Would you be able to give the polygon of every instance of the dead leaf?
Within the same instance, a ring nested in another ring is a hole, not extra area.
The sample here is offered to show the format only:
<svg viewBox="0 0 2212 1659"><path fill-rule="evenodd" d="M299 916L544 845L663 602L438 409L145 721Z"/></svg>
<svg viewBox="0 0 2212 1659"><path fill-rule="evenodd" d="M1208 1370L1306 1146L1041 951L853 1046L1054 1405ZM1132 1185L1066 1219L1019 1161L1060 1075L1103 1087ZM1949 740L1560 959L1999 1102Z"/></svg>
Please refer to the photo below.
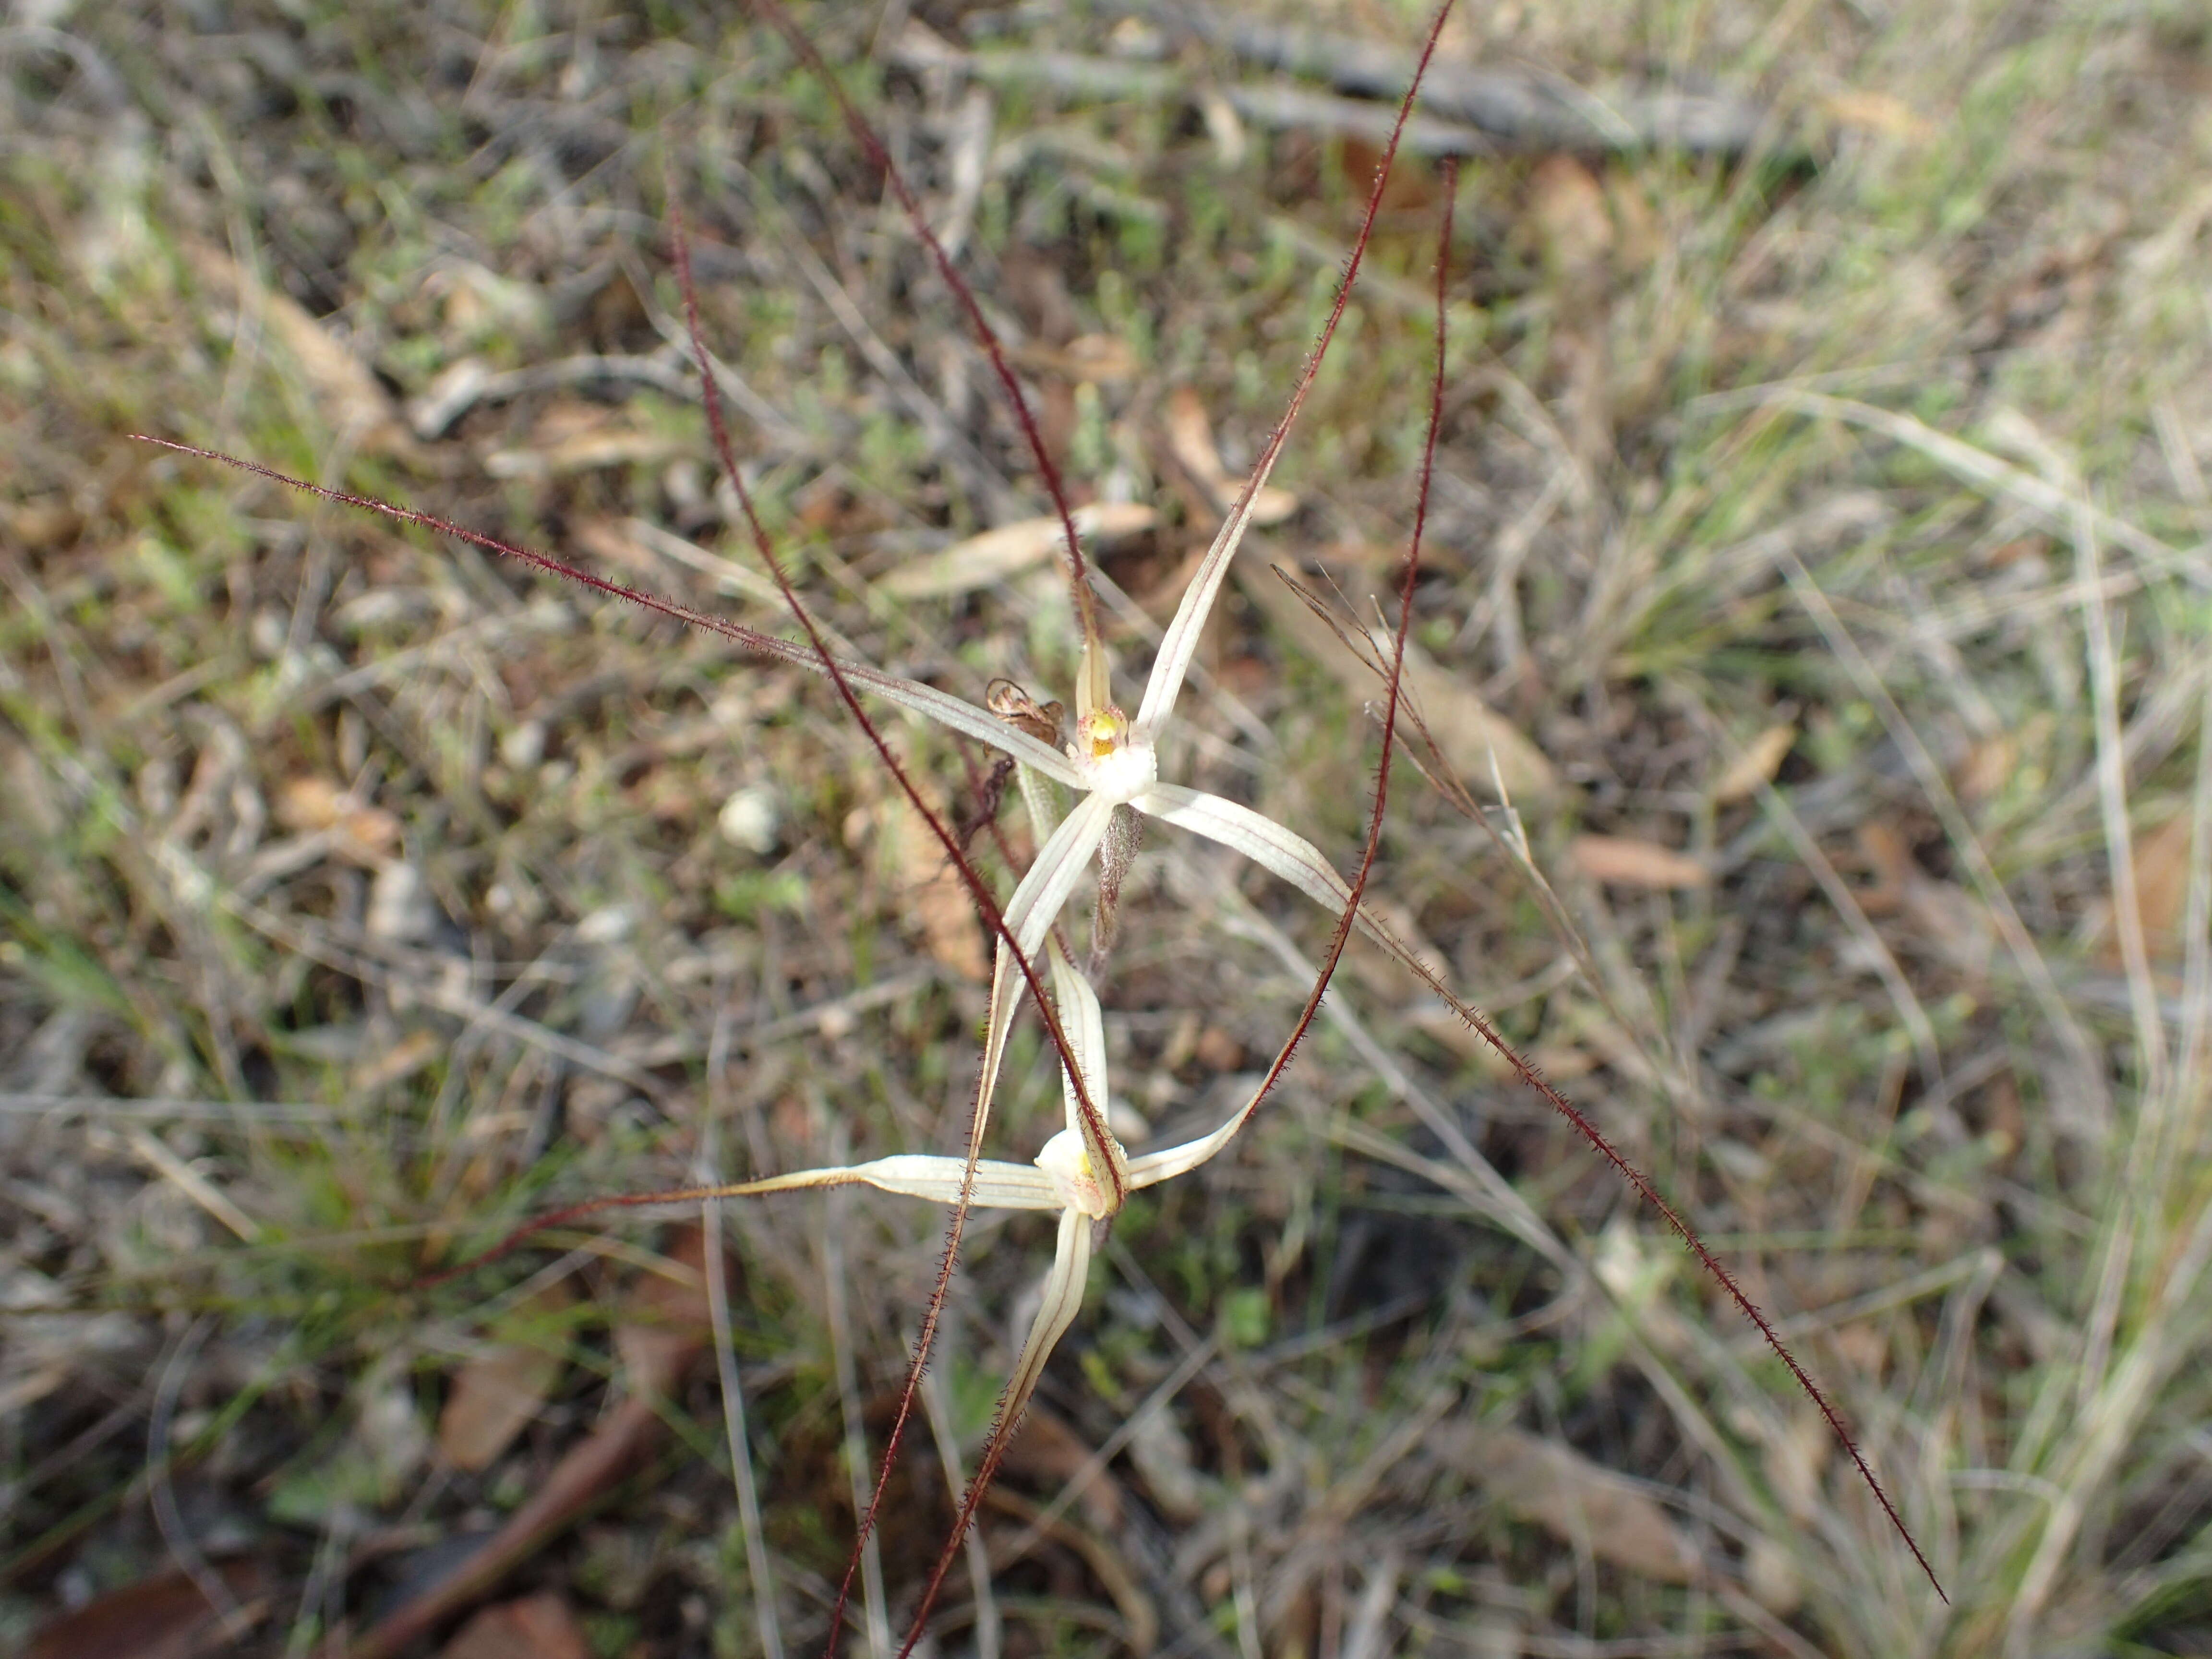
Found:
<svg viewBox="0 0 2212 1659"><path fill-rule="evenodd" d="M1796 739L1797 729L1794 723L1786 721L1773 725L1762 731L1734 757L1714 789L1716 805L1731 804L1753 796L1761 786L1771 782Z"/></svg>
<svg viewBox="0 0 2212 1659"><path fill-rule="evenodd" d="M1699 1576L1703 1565L1696 1546L1638 1485L1586 1459L1572 1449L1517 1430L1468 1426L1436 1436L1442 1460L1480 1483L1508 1510L1570 1543L1585 1543L1598 1559L1658 1583L1686 1583Z"/></svg>
<svg viewBox="0 0 2212 1659"><path fill-rule="evenodd" d="M1556 794L1559 779L1550 762L1531 741L1486 703L1475 689L1408 641L1401 682L1410 705L1418 710L1448 763L1470 789L1493 797L1500 782L1517 805L1532 805ZM1392 640L1373 628L1352 632L1350 646L1318 617L1266 564L1266 553L1249 539L1232 568L1242 591L1307 653L1332 671L1354 696L1377 707L1385 686L1373 665L1388 663ZM1363 659L1356 649L1364 632L1369 651L1382 653Z"/></svg>
<svg viewBox="0 0 2212 1659"><path fill-rule="evenodd" d="M1040 345L1022 349L1016 356L1024 367L1081 382L1116 385L1133 380L1142 368L1133 347L1120 336L1105 333L1077 335L1059 350Z"/></svg>
<svg viewBox="0 0 2212 1659"><path fill-rule="evenodd" d="M365 1094L405 1079L434 1062L446 1048L446 1039L433 1030L420 1029L406 1033L395 1042L369 1055L351 1074L349 1085L356 1094Z"/></svg>
<svg viewBox="0 0 2212 1659"><path fill-rule="evenodd" d="M703 1231L695 1224L681 1230L669 1245L659 1272L642 1274L628 1286L616 1326L616 1345L623 1359L630 1392L568 1451L540 1485L492 1535L443 1577L387 1615L346 1649L346 1659L393 1659L460 1611L472 1604L604 1498L610 1487L632 1472L665 1432L659 1398L674 1389L708 1343L710 1332L704 1289Z"/></svg>
<svg viewBox="0 0 2212 1659"><path fill-rule="evenodd" d="M1875 884L1856 894L1862 909L1869 915L1893 914L1902 906L1906 888L1921 876L1901 836L1888 823L1871 820L1860 824L1855 835L1862 859L1875 877Z"/></svg>
<svg viewBox="0 0 2212 1659"><path fill-rule="evenodd" d="M2179 962L2185 950L2185 926L2192 867L2190 856L2192 827L2191 814L2179 814L2139 839L2134 851L2138 912L2146 944L2153 957ZM2108 946L2107 958L2117 966L2120 958L2116 932Z"/></svg>
<svg viewBox="0 0 2212 1659"><path fill-rule="evenodd" d="M1588 167L1572 156L1555 154L1539 164L1530 179L1530 213L1548 259L1570 280L1583 282L1602 274L1613 242L1613 226L1601 185Z"/></svg>
<svg viewBox="0 0 2212 1659"><path fill-rule="evenodd" d="M1836 1352L1850 1364L1870 1379L1879 1380L1886 1370L1888 1355L1888 1339L1881 1327L1872 1321L1857 1321L1838 1328L1829 1338Z"/></svg>
<svg viewBox="0 0 2212 1659"><path fill-rule="evenodd" d="M230 302L257 315L270 337L301 373L311 397L342 441L351 442L365 453L398 454L412 452L415 442L375 374L325 327L289 295L246 274L224 252L202 242L186 241L184 252L200 280Z"/></svg>
<svg viewBox="0 0 2212 1659"><path fill-rule="evenodd" d="M1893 94L1874 90L1842 88L1820 99L1820 108L1838 126L1917 144L1934 138L1937 126Z"/></svg>
<svg viewBox="0 0 2212 1659"><path fill-rule="evenodd" d="M1961 799L1972 805L1978 805L1993 799L2017 769L2019 746L2014 733L1999 732L1972 744L1956 774L1955 787Z"/></svg>
<svg viewBox="0 0 2212 1659"><path fill-rule="evenodd" d="M539 417L526 444L495 450L483 458L484 469L495 477L538 479L627 465L657 465L690 453L693 445L683 438L641 426L630 416L595 404L566 400L555 403Z"/></svg>
<svg viewBox="0 0 2212 1659"><path fill-rule="evenodd" d="M27 1659L197 1659L233 1648L249 1624L226 1632L222 1618L198 1584L181 1571L173 1571L112 1590L43 1626L31 1637ZM248 1619L256 1623L266 1607L264 1576L258 1563L232 1559L215 1565L214 1572Z"/></svg>
<svg viewBox="0 0 2212 1659"><path fill-rule="evenodd" d="M1216 447L1203 403L1195 390L1187 386L1176 388L1169 398L1165 421L1168 446L1175 459L1212 498L1216 510L1225 513L1241 490L1243 481L1229 474ZM1285 520L1297 510L1298 499L1292 492L1273 485L1262 487L1255 496L1249 521L1262 529Z"/></svg>
<svg viewBox="0 0 2212 1659"><path fill-rule="evenodd" d="M403 828L396 814L368 805L328 778L306 774L287 780L277 789L275 810L279 823L295 832L309 834L335 831L331 849L346 861L374 868L398 849Z"/></svg>
<svg viewBox="0 0 2212 1659"><path fill-rule="evenodd" d="M933 959L962 978L979 983L986 975L987 962L982 935L971 897L933 833L910 805L902 803L898 809L897 852L903 902Z"/></svg>
<svg viewBox="0 0 2212 1659"><path fill-rule="evenodd" d="M504 1318L494 1334L501 1338L471 1357L456 1372L439 1420L437 1441L441 1454L454 1467L471 1473L487 1469L538 1414L566 1370L565 1345L543 1327L571 1300L564 1281L557 1281ZM539 1326L533 1334L524 1334L520 1327Z"/></svg>
<svg viewBox="0 0 2212 1659"><path fill-rule="evenodd" d="M655 1272L641 1274L629 1285L613 1332L616 1348L623 1363L625 1378L634 1393L653 1397L671 1391L695 1357L712 1340L712 1316L706 1293L703 1232L694 1224L687 1226L672 1241Z"/></svg>
<svg viewBox="0 0 2212 1659"><path fill-rule="evenodd" d="M592 1649L573 1610L559 1594L549 1591L486 1607L472 1617L441 1651L439 1659L592 1659Z"/></svg>
<svg viewBox="0 0 2212 1659"><path fill-rule="evenodd" d="M969 538L937 553L899 567L876 584L883 592L899 598L947 597L989 586L1052 558L1064 541L1064 531L1058 517L1042 517L1010 523ZM1076 532L1089 544L1112 544L1155 527L1159 519L1155 508L1138 503L1095 502L1072 509Z"/></svg>
<svg viewBox="0 0 2212 1659"><path fill-rule="evenodd" d="M1904 913L1935 953L1959 972L1974 980L1985 977L1997 947L1996 922L1981 901L1959 884L1919 876L1907 884L1902 895Z"/></svg>
<svg viewBox="0 0 2212 1659"><path fill-rule="evenodd" d="M1088 1468L1094 1449L1066 1420L1044 1407L1032 1405L1007 1447L1000 1467L1004 1474L1032 1480L1054 1491ZM1109 1471L1102 1468L1075 1497L1090 1526L1109 1535L1121 1526L1122 1510L1120 1486Z"/></svg>
<svg viewBox="0 0 2212 1659"><path fill-rule="evenodd" d="M1711 874L1698 860L1656 843L1638 838L1586 834L1576 836L1569 848L1569 858L1584 874L1603 884L1663 890L1689 889L1706 885Z"/></svg>
<svg viewBox="0 0 2212 1659"><path fill-rule="evenodd" d="M73 507L58 501L48 500L21 504L0 504L0 526L27 551L40 552L75 541L84 528L83 516Z"/></svg>

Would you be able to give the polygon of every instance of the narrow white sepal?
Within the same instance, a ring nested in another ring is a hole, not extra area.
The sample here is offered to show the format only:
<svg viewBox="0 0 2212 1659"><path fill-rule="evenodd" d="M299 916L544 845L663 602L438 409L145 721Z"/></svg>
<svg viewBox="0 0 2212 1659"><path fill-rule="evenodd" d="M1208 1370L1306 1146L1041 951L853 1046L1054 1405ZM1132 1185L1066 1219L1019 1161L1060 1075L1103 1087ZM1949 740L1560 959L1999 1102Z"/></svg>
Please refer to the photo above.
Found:
<svg viewBox="0 0 2212 1659"><path fill-rule="evenodd" d="M1103 1015L1095 992L1085 977L1075 969L1054 939L1048 939L1054 994L1063 1028L1080 1062L1085 1089L1098 1118L1095 1125L1084 1118L1073 1084L1062 1063L1066 1134L1087 1159L1082 1173L1095 1197L1085 1200L1085 1208L1094 1216L1111 1215L1120 1210L1127 1193L1127 1158L1104 1121L1109 1109L1109 1079Z"/></svg>
<svg viewBox="0 0 2212 1659"><path fill-rule="evenodd" d="M1039 949L1105 833L1114 804L1096 796L1085 796L1046 842L1005 908L1002 917L1024 957L1036 964ZM1003 938L996 949L981 1073L969 1151L980 1148L988 1123L1006 1039L1024 982Z"/></svg>
<svg viewBox="0 0 2212 1659"><path fill-rule="evenodd" d="M1148 745L1154 744L1172 708L1199 645L1205 623L1237 550L1250 524L1254 504L1280 450L1271 443L1261 465L1243 486L1193 578L1187 586L1157 653L1134 724L1134 740Z"/></svg>
<svg viewBox="0 0 2212 1659"><path fill-rule="evenodd" d="M967 1165L963 1159L933 1155L893 1155L862 1164L807 1170L765 1179L730 1189L726 1196L752 1195L773 1192L867 1184L885 1191L952 1205L958 1200ZM1051 1176L1033 1166L985 1160L976 1164L970 1201L982 1207L1050 1211L1061 1208L1065 1201Z"/></svg>
<svg viewBox="0 0 2212 1659"><path fill-rule="evenodd" d="M839 659L836 665L846 679L857 688L924 715L1008 755L1072 788L1085 787L1074 763L1064 753L977 707L936 688ZM752 647L827 678L829 669L810 647L770 637L768 642Z"/></svg>
<svg viewBox="0 0 2212 1659"><path fill-rule="evenodd" d="M1048 1358L1080 1309L1092 1249L1093 1219L1072 1208L1061 1213L1054 1263L1046 1279L1041 1304L1003 1395L1002 1425L1010 1432L1025 1407Z"/></svg>
<svg viewBox="0 0 2212 1659"><path fill-rule="evenodd" d="M1316 847L1294 832L1252 809L1215 795L1158 781L1129 804L1145 813L1216 841L1248 858L1304 891L1323 906L1341 914L1351 896L1349 885Z"/></svg>

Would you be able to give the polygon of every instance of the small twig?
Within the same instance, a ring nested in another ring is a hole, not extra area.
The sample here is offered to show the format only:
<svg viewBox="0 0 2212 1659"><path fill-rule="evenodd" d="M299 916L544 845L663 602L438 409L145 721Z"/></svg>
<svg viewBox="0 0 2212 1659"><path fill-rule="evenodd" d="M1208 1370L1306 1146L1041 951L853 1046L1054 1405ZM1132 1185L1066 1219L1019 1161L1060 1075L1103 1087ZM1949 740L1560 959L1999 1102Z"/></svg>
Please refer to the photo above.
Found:
<svg viewBox="0 0 2212 1659"><path fill-rule="evenodd" d="M1527 71L1481 69L1443 60L1430 65L1421 82L1419 105L1433 114L1462 120L1515 148L1594 151L1659 148L1705 155L1735 155L1752 149L1771 124L1767 111L1739 100L1666 90L1628 94L1607 100L1560 77ZM1170 9L1146 5L1164 24L1181 28L1248 63L1322 80L1339 92L1376 99L1395 98L1413 76L1413 54L1367 39L1275 23L1181 1Z"/></svg>

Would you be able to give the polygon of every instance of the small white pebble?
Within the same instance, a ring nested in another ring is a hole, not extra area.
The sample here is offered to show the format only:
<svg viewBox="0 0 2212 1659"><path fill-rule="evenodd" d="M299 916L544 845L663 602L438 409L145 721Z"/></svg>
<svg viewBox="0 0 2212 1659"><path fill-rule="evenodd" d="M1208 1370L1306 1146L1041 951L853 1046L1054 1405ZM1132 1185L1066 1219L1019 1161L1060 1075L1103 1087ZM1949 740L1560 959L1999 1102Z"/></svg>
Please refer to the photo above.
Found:
<svg viewBox="0 0 2212 1659"><path fill-rule="evenodd" d="M511 768L521 771L536 767L544 757L547 731L543 721L529 719L515 726L501 738L499 746L501 760Z"/></svg>
<svg viewBox="0 0 2212 1659"><path fill-rule="evenodd" d="M577 924L575 936L580 943L595 945L606 945L618 943L629 938L635 927L635 917L627 906L614 903L585 915Z"/></svg>
<svg viewBox="0 0 2212 1659"><path fill-rule="evenodd" d="M419 872L404 860L392 860L380 866L372 882L364 922L370 937L401 943L420 943L434 936L439 921L439 909Z"/></svg>
<svg viewBox="0 0 2212 1659"><path fill-rule="evenodd" d="M757 856L767 856L777 848L781 807L774 789L766 786L748 786L732 793L717 816L720 832L729 843Z"/></svg>

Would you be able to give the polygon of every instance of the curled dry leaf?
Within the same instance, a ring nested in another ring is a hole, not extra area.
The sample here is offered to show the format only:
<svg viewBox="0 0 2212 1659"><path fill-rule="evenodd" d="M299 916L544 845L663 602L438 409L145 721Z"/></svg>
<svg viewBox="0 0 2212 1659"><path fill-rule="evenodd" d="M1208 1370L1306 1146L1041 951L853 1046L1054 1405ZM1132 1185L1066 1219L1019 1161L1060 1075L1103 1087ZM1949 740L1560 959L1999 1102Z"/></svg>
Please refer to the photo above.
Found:
<svg viewBox="0 0 2212 1659"><path fill-rule="evenodd" d="M503 1318L493 1334L495 1340L469 1358L456 1373L440 1419L437 1438L440 1452L453 1467L473 1473L489 1468L538 1413L567 1369L564 1348L548 1322L569 1304L570 1297L563 1280L547 1288Z"/></svg>
<svg viewBox="0 0 2212 1659"><path fill-rule="evenodd" d="M1042 517L1016 521L971 537L935 554L903 564L876 584L881 592L897 598L949 597L987 587L1050 560L1064 535L1057 517ZM1074 509L1072 514L1078 533L1086 539L1109 545L1156 527L1159 515L1152 507L1133 503L1094 502Z"/></svg>
<svg viewBox="0 0 2212 1659"><path fill-rule="evenodd" d="M1600 1559L1658 1583L1686 1583L1700 1575L1703 1563L1695 1545L1650 1495L1634 1482L1583 1457L1571 1448L1516 1429L1468 1426L1438 1433L1437 1443L1443 1462L1480 1483L1508 1510L1571 1544L1584 1544Z"/></svg>
<svg viewBox="0 0 2212 1659"><path fill-rule="evenodd" d="M1793 722L1783 721L1766 727L1733 757L1715 787L1713 799L1717 805L1729 805L1753 796L1761 786L1771 781L1796 740L1798 730Z"/></svg>
<svg viewBox="0 0 2212 1659"><path fill-rule="evenodd" d="M1178 464L1209 495L1217 511L1225 511L1237 495L1243 481L1228 471L1216 446L1202 401L1194 388L1179 387L1170 395L1167 407L1165 432L1170 451ZM1297 511L1298 499L1291 490L1271 485L1263 487L1255 495L1249 520L1254 526L1263 528L1281 523Z"/></svg>
<svg viewBox="0 0 2212 1659"><path fill-rule="evenodd" d="M1569 849L1570 859L1583 873L1598 881L1610 884L1665 890L1696 888L1707 884L1711 873L1698 860L1680 852L1638 838L1587 834L1576 836Z"/></svg>

